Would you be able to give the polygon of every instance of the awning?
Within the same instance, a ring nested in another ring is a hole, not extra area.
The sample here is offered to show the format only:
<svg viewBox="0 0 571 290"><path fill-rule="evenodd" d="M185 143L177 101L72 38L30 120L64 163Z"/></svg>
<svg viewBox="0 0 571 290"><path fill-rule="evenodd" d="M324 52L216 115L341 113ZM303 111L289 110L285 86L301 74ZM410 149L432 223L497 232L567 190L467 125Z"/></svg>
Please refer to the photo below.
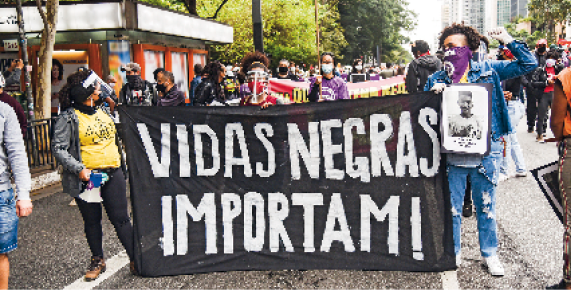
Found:
<svg viewBox="0 0 571 290"><path fill-rule="evenodd" d="M57 32L84 31L123 29L137 31L150 32L224 44L233 42L233 27L219 22L202 18L192 15L178 12L140 2L128 1L120 2L100 2L96 3L76 2L60 2L57 27ZM18 33L16 9L14 5L0 5L0 33ZM26 3L23 8L24 21L26 32L40 32L43 28L43 22L34 3Z"/></svg>

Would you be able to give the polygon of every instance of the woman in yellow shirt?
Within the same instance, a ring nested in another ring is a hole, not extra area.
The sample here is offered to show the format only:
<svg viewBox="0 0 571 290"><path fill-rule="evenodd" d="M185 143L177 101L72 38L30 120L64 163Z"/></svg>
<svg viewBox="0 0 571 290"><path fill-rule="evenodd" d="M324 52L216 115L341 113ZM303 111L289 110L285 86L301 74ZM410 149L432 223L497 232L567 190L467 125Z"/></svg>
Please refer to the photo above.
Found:
<svg viewBox="0 0 571 290"><path fill-rule="evenodd" d="M106 268L103 254L102 241L102 203L115 230L129 257L133 262L133 230L128 210L128 204L126 196L126 184L124 174L121 168L121 157L117 141L116 130L114 122L106 108L97 106L101 101L101 86L93 77L91 69L75 73L69 76L66 84L59 93L61 113L56 120L54 127L54 134L52 142L54 156L63 169L62 184L65 192L74 197L83 218L85 226L85 233L89 247L92 253L91 262L85 277L87 281L95 280ZM100 188L100 195L92 188L97 186L98 180L105 176L109 177ZM134 265L131 261L131 272L135 275Z"/></svg>

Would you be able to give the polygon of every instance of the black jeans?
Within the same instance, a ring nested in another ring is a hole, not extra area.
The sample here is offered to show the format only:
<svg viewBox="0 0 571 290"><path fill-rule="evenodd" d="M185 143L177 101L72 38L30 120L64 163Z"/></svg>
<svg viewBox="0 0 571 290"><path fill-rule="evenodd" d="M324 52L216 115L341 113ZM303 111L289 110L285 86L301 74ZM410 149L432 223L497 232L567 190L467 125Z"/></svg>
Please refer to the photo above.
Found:
<svg viewBox="0 0 571 290"><path fill-rule="evenodd" d="M120 168L109 175L109 180L101 189L102 204L104 206L109 219L115 228L118 237L125 249L130 259L133 260L134 245L133 242L133 229L128 211L128 204L126 196L126 184L122 170ZM103 257L103 249L102 240L103 236L101 220L102 220L102 208L101 203L88 203L76 196L75 199L84 221L85 233L87 241L93 256Z"/></svg>
<svg viewBox="0 0 571 290"><path fill-rule="evenodd" d="M544 130L544 124L546 124L546 120L548 119L548 115L549 107L551 107L552 102L554 93L552 92L548 92L550 93L544 93L538 101L538 112L536 130L538 135L542 135L545 131Z"/></svg>
<svg viewBox="0 0 571 290"><path fill-rule="evenodd" d="M543 92L538 91L534 90L528 90L527 105L526 111L527 117L527 126L533 128L535 125L536 119L538 111L538 98L540 98L543 93Z"/></svg>

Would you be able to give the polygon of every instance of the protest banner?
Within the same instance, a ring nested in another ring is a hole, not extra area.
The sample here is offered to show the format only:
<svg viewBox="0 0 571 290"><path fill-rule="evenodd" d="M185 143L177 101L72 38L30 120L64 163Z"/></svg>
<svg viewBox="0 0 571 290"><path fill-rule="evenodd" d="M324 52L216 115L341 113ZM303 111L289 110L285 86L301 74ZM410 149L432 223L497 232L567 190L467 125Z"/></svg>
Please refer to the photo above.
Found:
<svg viewBox="0 0 571 290"><path fill-rule="evenodd" d="M127 155L135 235L135 264L143 276L178 275L212 271L302 269L351 269L405 271L443 271L455 268L450 208L445 175L445 167L440 155L439 126L440 97L430 92L417 94L357 100L275 106L262 110L258 107L121 107L120 111Z"/></svg>
<svg viewBox="0 0 571 290"><path fill-rule="evenodd" d="M404 81L404 76L397 76L392 78L376 81L372 81L357 83L347 83L348 90L351 99L368 98L402 94L407 93ZM307 98L309 91L309 83L303 82L298 82L287 80L270 79L268 88L270 93L275 96L290 99L291 102L296 103L305 103L309 102Z"/></svg>

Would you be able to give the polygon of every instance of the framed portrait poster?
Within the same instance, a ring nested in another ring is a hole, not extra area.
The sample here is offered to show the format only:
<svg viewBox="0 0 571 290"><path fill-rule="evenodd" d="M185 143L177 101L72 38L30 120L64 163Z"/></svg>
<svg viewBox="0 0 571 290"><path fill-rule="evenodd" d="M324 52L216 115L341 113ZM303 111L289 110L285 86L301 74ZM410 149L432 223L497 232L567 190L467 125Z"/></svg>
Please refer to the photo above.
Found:
<svg viewBox="0 0 571 290"><path fill-rule="evenodd" d="M466 154L485 155L489 153L490 149L491 115L491 104L493 84L453 84L446 88L443 93L442 106L441 126L442 138L442 152L447 153Z"/></svg>

